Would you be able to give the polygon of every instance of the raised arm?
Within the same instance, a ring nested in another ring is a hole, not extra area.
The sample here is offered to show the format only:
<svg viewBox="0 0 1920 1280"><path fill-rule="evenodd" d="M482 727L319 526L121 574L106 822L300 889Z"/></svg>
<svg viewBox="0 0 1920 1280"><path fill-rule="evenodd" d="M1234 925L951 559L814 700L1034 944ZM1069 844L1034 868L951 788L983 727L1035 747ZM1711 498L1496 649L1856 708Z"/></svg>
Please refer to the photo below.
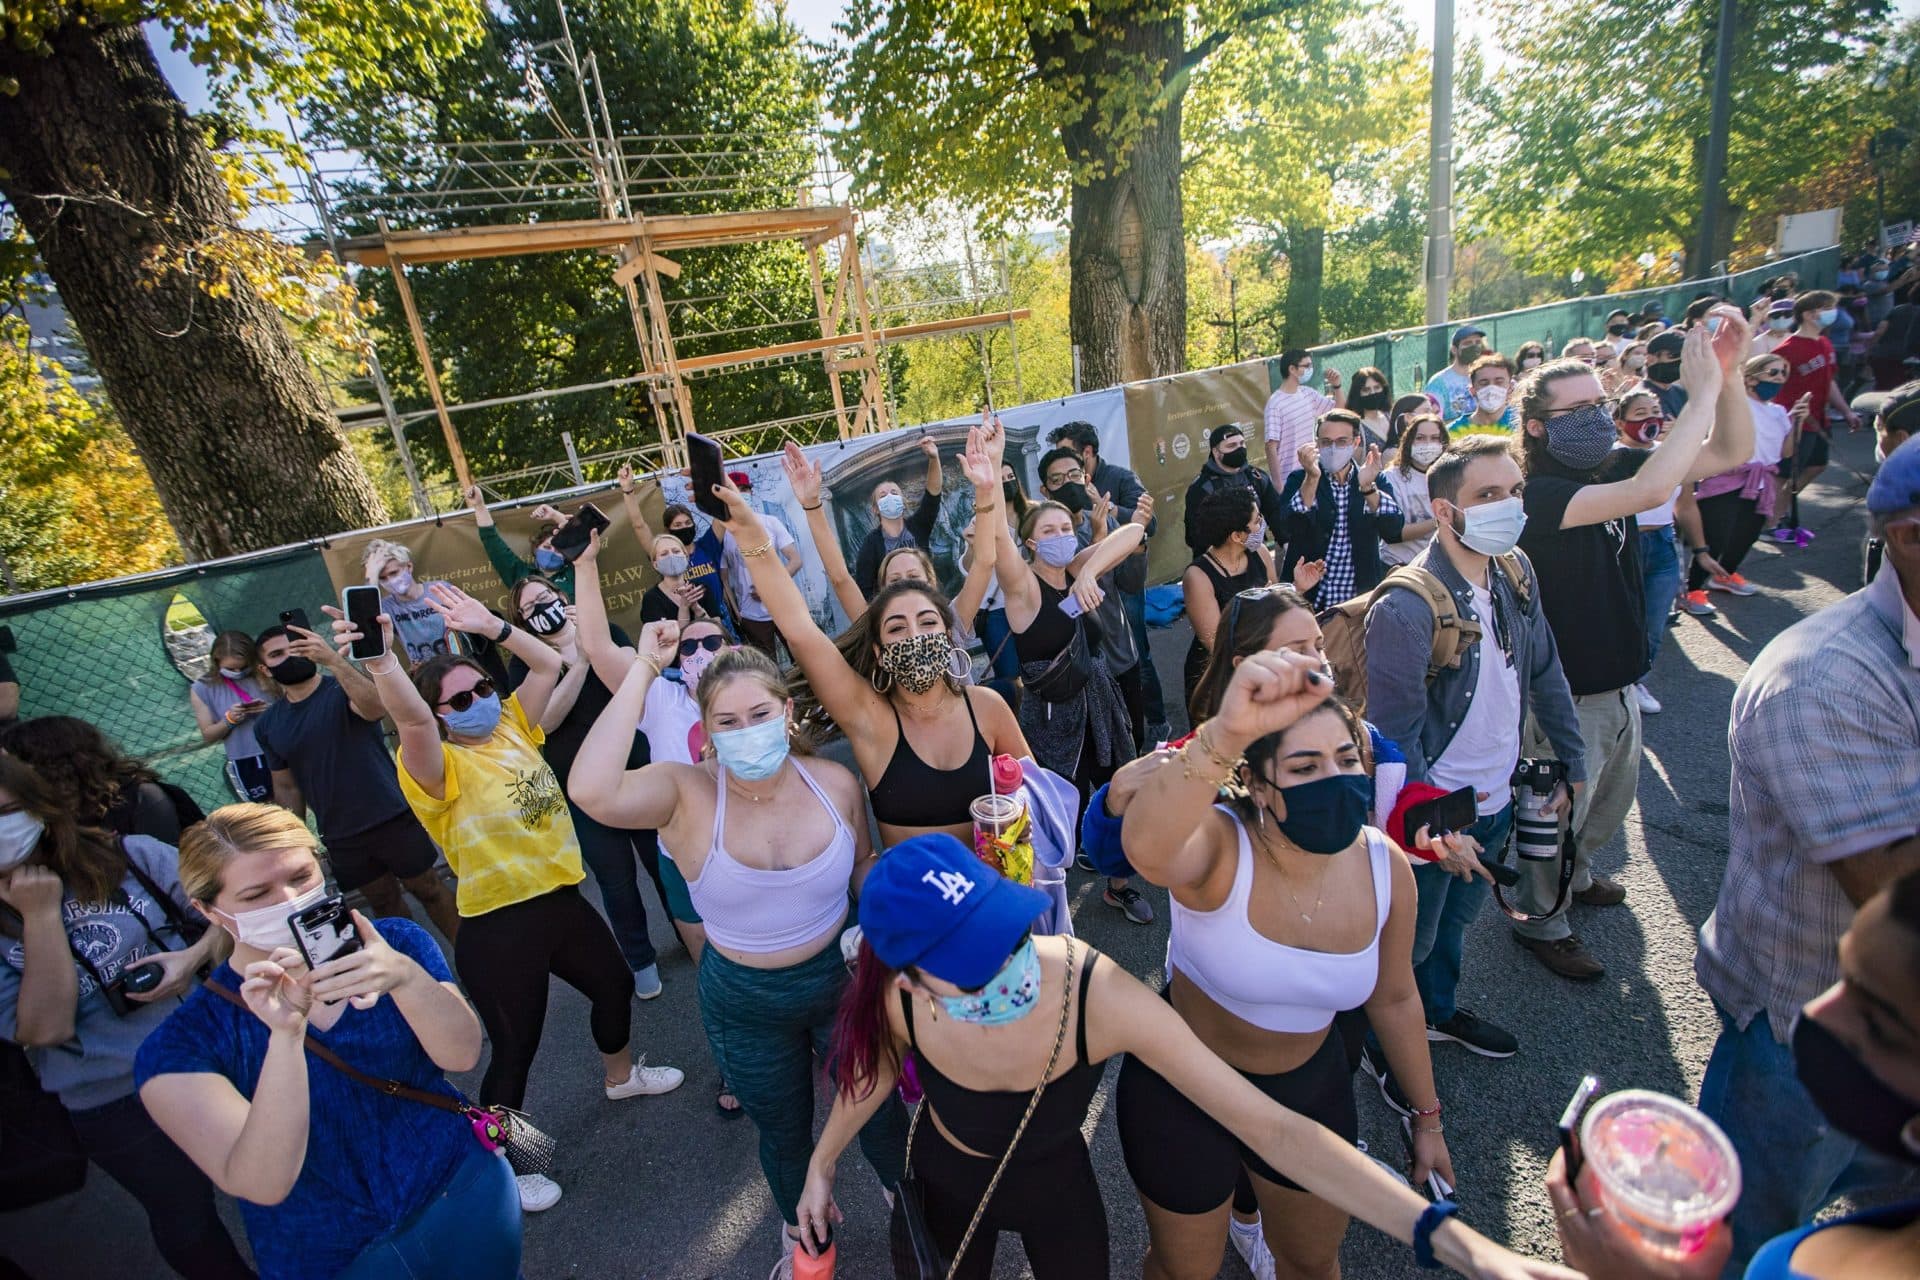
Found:
<svg viewBox="0 0 1920 1280"><path fill-rule="evenodd" d="M445 619L450 629L491 639L527 664L528 673L515 693L527 720L540 723L561 674L563 663L558 653L530 633L498 619L478 601L451 584L435 583L427 590L427 604Z"/></svg>
<svg viewBox="0 0 1920 1280"><path fill-rule="evenodd" d="M620 688L634 660L633 650L615 643L607 616L597 565L599 538L597 532L590 535L587 546L575 561L575 625L580 651L592 668L594 673L609 690Z"/></svg>
<svg viewBox="0 0 1920 1280"><path fill-rule="evenodd" d="M1280 731L1326 700L1333 690L1332 682L1322 675L1317 660L1287 651L1264 651L1245 658L1235 670L1218 714L1198 727L1191 741L1181 749L1178 768L1164 764L1146 777L1128 804L1121 838L1128 859L1145 879L1170 889L1197 888L1224 865L1231 868L1234 848L1227 822L1211 810L1222 785L1233 781L1246 748L1261 736Z"/></svg>
<svg viewBox="0 0 1920 1280"><path fill-rule="evenodd" d="M639 539L641 547L650 554L655 537L654 532L642 513L633 470L630 463L622 463L618 475L618 485L623 507L630 523Z"/></svg>
<svg viewBox="0 0 1920 1280"><path fill-rule="evenodd" d="M995 570L995 557L981 548L979 529L982 514L981 501L984 494L976 484L972 542L974 552L961 588L952 601L954 612L963 627L970 629L992 583ZM998 521L1004 525L1003 513L999 509L1000 496L998 488L987 493L986 519Z"/></svg>
<svg viewBox="0 0 1920 1280"><path fill-rule="evenodd" d="M796 444L789 442L783 448L783 467L791 490L805 513L808 529L828 580L842 609L851 620L865 612L867 601L852 577L839 542L824 511L821 472L818 464L807 457Z"/></svg>
<svg viewBox="0 0 1920 1280"><path fill-rule="evenodd" d="M1129 521L1118 526L1078 555L1069 567L1075 578L1091 582L1108 573L1122 562L1143 543L1145 534L1144 521L1151 518L1151 498L1143 496L1140 508L1135 509L1142 522Z"/></svg>
<svg viewBox="0 0 1920 1280"><path fill-rule="evenodd" d="M1635 475L1612 483L1585 485L1570 498L1561 522L1562 529L1605 523L1658 506L1691 475L1714 419L1724 380L1722 364L1704 324L1689 331L1683 347L1681 381L1689 397L1664 441L1649 453ZM1751 450L1751 418L1745 408L1743 391L1740 413L1745 424L1746 449ZM1732 332L1738 319L1737 313L1723 324L1722 334Z"/></svg>
<svg viewBox="0 0 1920 1280"><path fill-rule="evenodd" d="M474 514L480 542L491 566L502 583L510 587L531 573L534 567L530 562L521 559L507 543L497 528L491 512L478 485L473 485L463 490L463 497Z"/></svg>
<svg viewBox="0 0 1920 1280"><path fill-rule="evenodd" d="M990 554L1005 599L1009 624L1016 633L1030 628L1043 602L1038 580L1026 559L1022 556L1005 519L988 521L992 540ZM984 492L999 493L999 474L1005 450L1005 431L997 419L984 414L981 427L970 429L962 460L963 471L974 486L977 504ZM981 534L976 530L976 547Z"/></svg>
<svg viewBox="0 0 1920 1280"><path fill-rule="evenodd" d="M1722 327L1722 332L1713 339L1716 352L1723 355L1723 378L1715 406L1710 435L1687 473L1687 481L1696 481L1745 465L1752 456L1754 441L1753 403L1747 392L1737 355L1728 365L1719 344L1729 340L1731 325L1739 319L1733 315Z"/></svg>
<svg viewBox="0 0 1920 1280"><path fill-rule="evenodd" d="M387 645L387 654L368 663L366 669L386 714L393 718L400 740L399 760L408 775L431 797L443 800L445 787L445 751L437 717L407 675L393 646L392 619L382 612L378 619ZM343 652L362 634L350 619L336 617L332 625L335 643ZM280 792L276 775L276 799Z"/></svg>
<svg viewBox="0 0 1920 1280"><path fill-rule="evenodd" d="M638 651L630 660L629 669L611 701L595 721L577 755L566 788L571 799L590 816L607 825L622 829L657 830L668 825L677 809L678 793L673 771L677 766L661 763L630 771L625 767L650 688L677 647L679 628L672 622L654 622L643 627Z"/></svg>
<svg viewBox="0 0 1920 1280"><path fill-rule="evenodd" d="M772 536L729 480L715 489L730 511L725 526L738 544L753 585L828 714L852 738L864 731L879 731L891 717L886 700L845 661L834 642L817 626L798 586L773 553Z"/></svg>

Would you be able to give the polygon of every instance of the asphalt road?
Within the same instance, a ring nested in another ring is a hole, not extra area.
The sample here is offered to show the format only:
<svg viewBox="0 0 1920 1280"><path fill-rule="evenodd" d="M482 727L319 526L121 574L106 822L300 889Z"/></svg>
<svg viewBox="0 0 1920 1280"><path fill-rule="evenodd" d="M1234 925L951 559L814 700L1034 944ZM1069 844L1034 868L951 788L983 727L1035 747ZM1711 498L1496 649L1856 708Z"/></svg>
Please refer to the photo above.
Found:
<svg viewBox="0 0 1920 1280"><path fill-rule="evenodd" d="M1521 1053L1498 1063L1449 1045L1433 1052L1465 1220L1522 1252L1558 1256L1541 1174L1552 1147L1553 1124L1580 1075L1596 1072L1609 1087L1645 1087L1693 1098L1718 1027L1691 970L1698 926L1712 908L1725 859L1728 789L1725 726L1731 694L1753 655L1777 631L1859 587L1865 480L1847 468L1871 469L1871 438L1865 433L1836 441L1835 463L1802 505L1803 522L1821 536L1803 551L1758 547L1743 570L1763 591L1749 600L1716 595L1720 616L1675 627L1650 683L1667 710L1648 719L1639 801L1622 838L1600 852L1595 865L1628 886L1627 907L1576 910L1575 927L1610 970L1604 981L1579 987L1552 976L1505 938L1505 921L1489 910L1469 937L1461 999L1519 1036ZM760 1279L776 1258L778 1229L748 1120L722 1121L713 1110L714 1071L701 1033L688 958L675 946L662 960L666 994L636 1008L636 1038L652 1060L686 1068L688 1085L666 1098L605 1102L582 997L557 983L527 1109L562 1142L556 1174L566 1198L526 1223L527 1280L574 1276ZM54 1204L0 1218L0 1250L36 1277L165 1277L135 1203L95 1169L85 1191ZM1100 903L1094 878L1073 874L1078 931L1093 945L1155 985L1165 946L1165 893L1149 890L1160 922L1136 927ZM1135 1275L1146 1244L1144 1222L1123 1166L1109 1104L1114 1065L1093 1105L1090 1130L1114 1237L1115 1275ZM841 1162L840 1274L854 1280L887 1275L884 1202L855 1148ZM1347 1235L1342 1270L1356 1280L1412 1274L1409 1251L1363 1225ZM1360 1077L1362 1133L1375 1152L1397 1156L1400 1142L1389 1111ZM1185 626L1154 633L1155 657L1166 688L1178 690ZM1018 1242L1002 1241L996 1276L1027 1275ZM657 942L670 936L649 890ZM1247 1274L1229 1249L1222 1277Z"/></svg>

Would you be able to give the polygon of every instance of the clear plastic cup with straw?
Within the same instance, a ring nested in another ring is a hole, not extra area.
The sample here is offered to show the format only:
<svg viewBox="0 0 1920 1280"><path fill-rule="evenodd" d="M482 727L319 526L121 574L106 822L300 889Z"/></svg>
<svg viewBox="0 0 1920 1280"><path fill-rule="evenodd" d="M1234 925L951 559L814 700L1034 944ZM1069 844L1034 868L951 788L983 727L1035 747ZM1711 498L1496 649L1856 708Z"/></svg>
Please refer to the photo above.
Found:
<svg viewBox="0 0 1920 1280"><path fill-rule="evenodd" d="M1609 1094L1590 1107L1581 1126L1580 1140L1585 1162L1593 1171L1593 1184L1609 1218L1651 1256L1682 1260L1699 1251L1737 1203L1743 1185L1740 1164L1733 1146L1719 1126L1695 1108L1672 1097L1641 1089Z"/></svg>

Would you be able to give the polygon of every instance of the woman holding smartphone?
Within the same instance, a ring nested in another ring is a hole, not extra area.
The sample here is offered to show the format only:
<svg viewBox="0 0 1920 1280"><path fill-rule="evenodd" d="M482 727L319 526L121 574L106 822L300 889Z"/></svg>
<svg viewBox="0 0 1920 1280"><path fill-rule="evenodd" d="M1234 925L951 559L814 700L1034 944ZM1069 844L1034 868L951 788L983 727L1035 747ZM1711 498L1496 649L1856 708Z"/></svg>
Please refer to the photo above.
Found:
<svg viewBox="0 0 1920 1280"><path fill-rule="evenodd" d="M529 671L517 690L502 700L485 669L471 658L448 654L421 664L409 679L392 652L365 665L384 706L400 731L400 789L459 877L456 902L462 921L455 943L454 963L488 1033L493 1052L480 1091L481 1103L519 1109L544 1025L550 976L557 977L589 998L591 1033L603 1059L605 1095L612 1100L669 1092L683 1082L680 1070L634 1062L630 1055L631 1002L636 986L607 924L578 891L585 874L579 843L557 779L538 751L546 738L539 726L564 665L559 654L531 634L500 620L470 596L446 584L435 584L428 596L451 630L485 636L525 663ZM518 1177L523 1209L542 1211L558 1201L561 1188L543 1173ZM336 619L333 636L344 652L360 634L349 619Z"/></svg>
<svg viewBox="0 0 1920 1280"><path fill-rule="evenodd" d="M210 649L208 673L190 686L192 707L203 743L224 743L229 783L241 801L267 802L272 796L271 770L254 734L253 719L268 707L277 690L257 673L257 653L254 639L244 631L220 632Z"/></svg>
<svg viewBox="0 0 1920 1280"><path fill-rule="evenodd" d="M470 1070L480 1058L481 1027L429 934L408 919L352 917L361 948L312 969L294 946L290 918L329 897L315 839L299 819L275 805L241 804L223 807L184 835L178 864L185 890L200 913L232 937L232 956L139 1046L134 1065L141 1099L159 1126L217 1186L238 1200L262 1280L399 1280L422 1275L457 1275L470 1280L513 1280L521 1262L520 1209L506 1160L481 1146L467 1117L357 1081L315 1054L320 1045L365 1075L458 1100L444 1073Z"/></svg>

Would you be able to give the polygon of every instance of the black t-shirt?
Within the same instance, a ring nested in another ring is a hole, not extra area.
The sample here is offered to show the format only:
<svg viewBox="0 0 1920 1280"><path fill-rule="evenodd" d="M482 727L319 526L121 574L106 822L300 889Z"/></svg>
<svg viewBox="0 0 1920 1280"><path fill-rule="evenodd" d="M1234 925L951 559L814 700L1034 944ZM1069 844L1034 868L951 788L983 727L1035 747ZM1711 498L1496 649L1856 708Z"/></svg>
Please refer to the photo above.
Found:
<svg viewBox="0 0 1920 1280"><path fill-rule="evenodd" d="M680 604L655 584L644 593L640 605L640 617L643 624L659 621L678 621ZM517 686L518 678L513 681ZM524 665L521 669L524 675Z"/></svg>
<svg viewBox="0 0 1920 1280"><path fill-rule="evenodd" d="M1576 696L1619 690L1642 679L1649 669L1638 525L1634 517L1568 529L1559 527L1573 496L1589 484L1614 482L1636 473L1650 451L1615 449L1597 477L1581 477L1548 464L1546 470L1528 475L1523 499L1527 520L1519 545L1533 561L1539 581L1543 609L1555 639L1570 689Z"/></svg>
<svg viewBox="0 0 1920 1280"><path fill-rule="evenodd" d="M316 690L299 703L285 698L276 700L254 720L256 738L272 770L290 770L315 816L322 841L354 836L409 810L398 783L396 762L388 749L380 722L363 719L353 709L344 689L332 676L323 674Z"/></svg>
<svg viewBox="0 0 1920 1280"><path fill-rule="evenodd" d="M612 700L612 693L596 675L589 671L566 718L546 735L543 754L564 790L572 765L595 721ZM651 761L645 736L636 732L628 755L627 768L640 768ZM529 673L526 664L516 656L510 661L508 678L510 688L517 689ZM619 626L609 626L615 645L630 646L632 641Z"/></svg>

